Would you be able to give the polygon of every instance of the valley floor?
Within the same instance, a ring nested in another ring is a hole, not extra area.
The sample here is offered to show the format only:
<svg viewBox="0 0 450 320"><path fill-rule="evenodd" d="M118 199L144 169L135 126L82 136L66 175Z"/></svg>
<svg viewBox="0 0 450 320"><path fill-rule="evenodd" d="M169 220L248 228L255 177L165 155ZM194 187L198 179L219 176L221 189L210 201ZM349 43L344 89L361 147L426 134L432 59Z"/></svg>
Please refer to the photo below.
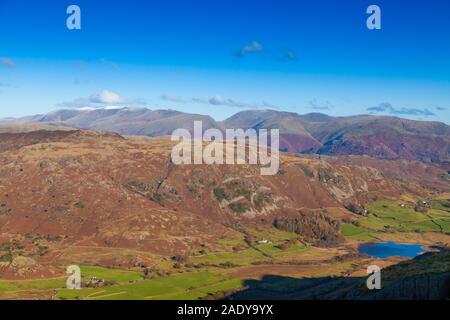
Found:
<svg viewBox="0 0 450 320"><path fill-rule="evenodd" d="M422 244L431 248L435 245L447 248L450 244L448 212L440 201L426 215L404 207L399 202L383 200L373 203L369 208L372 214L358 218L356 223L342 224L341 231L347 240L337 247L327 248L319 248L303 242L299 239L297 234L279 230L273 227L248 227L245 231L246 235L251 234L254 239L260 239L250 243L243 233L237 232L223 238L212 248L205 248L184 258L168 257L155 257L153 265L140 268L108 268L97 266L81 265L83 288L79 290L65 289L67 276L63 274L64 266L59 265L55 266L60 276L49 279L19 280L0 280L0 299L85 299L89 300L114 299L156 299L221 299L231 295L240 298L262 297L271 299L284 298L301 298L300 290L331 290L331 294L323 296L330 299L340 292L335 286L344 288L352 286L362 277L367 277L367 265L377 265L383 269L408 259L397 257L380 259L359 255L357 248L362 243L371 242L392 241ZM117 254L121 248L106 248L84 247L82 251L84 256L101 256L107 254ZM122 253L139 256L146 253L124 249ZM74 248L73 254L81 248ZM441 230L437 225L446 229Z"/></svg>

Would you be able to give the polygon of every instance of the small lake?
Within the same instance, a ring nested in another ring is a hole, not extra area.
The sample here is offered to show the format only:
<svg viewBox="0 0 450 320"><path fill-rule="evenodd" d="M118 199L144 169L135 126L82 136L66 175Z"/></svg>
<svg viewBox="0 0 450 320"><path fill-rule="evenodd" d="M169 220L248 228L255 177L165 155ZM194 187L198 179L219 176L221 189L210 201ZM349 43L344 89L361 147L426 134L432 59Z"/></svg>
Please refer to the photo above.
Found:
<svg viewBox="0 0 450 320"><path fill-rule="evenodd" d="M413 258L426 251L421 244L404 244L393 242L381 242L377 243L373 243L363 244L359 246L359 253L363 254L367 254L374 257L381 258L387 258L395 256Z"/></svg>

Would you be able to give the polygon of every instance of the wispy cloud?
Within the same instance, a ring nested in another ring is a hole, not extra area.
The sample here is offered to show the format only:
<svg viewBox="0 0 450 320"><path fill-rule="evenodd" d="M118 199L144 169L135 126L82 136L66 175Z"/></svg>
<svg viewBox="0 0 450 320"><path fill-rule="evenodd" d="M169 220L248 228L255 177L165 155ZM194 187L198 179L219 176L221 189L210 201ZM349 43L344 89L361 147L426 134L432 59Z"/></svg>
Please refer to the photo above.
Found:
<svg viewBox="0 0 450 320"><path fill-rule="evenodd" d="M209 98L199 97L194 97L189 100L179 96L164 94L160 96L161 100L177 103L187 103L191 102L199 104L205 104L213 106L219 106L239 108L249 108L258 109L262 108L269 109L279 109L279 107L266 101L263 101L259 103L250 103L246 102L236 99L232 98L228 98L218 95Z"/></svg>
<svg viewBox="0 0 450 320"><path fill-rule="evenodd" d="M439 111L445 111L448 110L444 107L440 106L436 106L435 109Z"/></svg>
<svg viewBox="0 0 450 320"><path fill-rule="evenodd" d="M100 63L111 67L114 69L119 69L119 64L113 61L111 61L105 58L101 58L100 61Z"/></svg>
<svg viewBox="0 0 450 320"><path fill-rule="evenodd" d="M312 109L319 110L328 110L334 106L327 100L323 102L318 102L317 99L314 99L309 101L309 104Z"/></svg>
<svg viewBox="0 0 450 320"><path fill-rule="evenodd" d="M195 97L191 99L193 100L192 101L196 103L198 103L209 104L209 103L208 99L201 98Z"/></svg>
<svg viewBox="0 0 450 320"><path fill-rule="evenodd" d="M127 99L122 97L118 94L114 92L108 90L104 90L99 93L94 94L86 98L78 98L71 101L64 102L59 104L58 107L71 108L76 108L89 107L93 108L100 107L115 105L116 106L143 106L147 105L146 100L142 99Z"/></svg>
<svg viewBox="0 0 450 320"><path fill-rule="evenodd" d="M0 65L1 65L5 67L9 67L11 68L16 66L16 64L14 60L10 58L6 57L0 57Z"/></svg>
<svg viewBox="0 0 450 320"><path fill-rule="evenodd" d="M195 97L191 99L193 102L207 104L215 106L237 107L238 108L249 108L256 107L251 104L246 103L230 98L225 98L218 95L207 99Z"/></svg>
<svg viewBox="0 0 450 320"><path fill-rule="evenodd" d="M231 98L226 98L219 95L209 98L203 98L195 97L191 100L196 103L207 104L214 106L219 106L239 108L243 108L262 109L260 108L269 109L278 109L279 107L272 104L268 102L264 101L260 103L251 103L245 102Z"/></svg>
<svg viewBox="0 0 450 320"><path fill-rule="evenodd" d="M225 98L220 96L216 96L211 98L207 101L212 105L225 106L226 106L242 108L250 107L250 105L240 101L235 100L230 98Z"/></svg>
<svg viewBox="0 0 450 320"><path fill-rule="evenodd" d="M246 45L241 48L236 52L236 56L242 58L249 54L254 53L262 52L264 48L263 47L259 42L255 41L252 42Z"/></svg>
<svg viewBox="0 0 450 320"><path fill-rule="evenodd" d="M421 109L415 108L394 108L391 103L385 102L378 105L378 106L367 108L367 111L369 111L373 113L385 113L399 115L406 115L427 116L432 116L436 115L433 112L426 108Z"/></svg>
<svg viewBox="0 0 450 320"><path fill-rule="evenodd" d="M261 105L262 108L269 109L281 109L281 107L277 105L275 105L269 102L265 101L263 101Z"/></svg>
<svg viewBox="0 0 450 320"><path fill-rule="evenodd" d="M286 62L293 61L297 61L298 59L298 57L295 51L290 49L285 49L279 54L278 59L280 61Z"/></svg>
<svg viewBox="0 0 450 320"><path fill-rule="evenodd" d="M162 100L177 103L183 103L187 102L184 98L176 96L164 94L160 96Z"/></svg>
<svg viewBox="0 0 450 320"><path fill-rule="evenodd" d="M267 49L258 41L253 41L238 49L235 55L239 58L243 58L251 54L261 53ZM281 49L277 51L273 50L271 54L273 53L273 58L281 62L293 62L298 60L298 55L293 49L285 48L286 49Z"/></svg>
<svg viewBox="0 0 450 320"><path fill-rule="evenodd" d="M82 79L76 78L73 80L73 84L76 85L81 85L90 83L92 81L89 79Z"/></svg>
<svg viewBox="0 0 450 320"><path fill-rule="evenodd" d="M89 99L83 98L77 98L71 101L67 101L57 104L57 107L64 108L75 108L92 107L92 105L89 101Z"/></svg>

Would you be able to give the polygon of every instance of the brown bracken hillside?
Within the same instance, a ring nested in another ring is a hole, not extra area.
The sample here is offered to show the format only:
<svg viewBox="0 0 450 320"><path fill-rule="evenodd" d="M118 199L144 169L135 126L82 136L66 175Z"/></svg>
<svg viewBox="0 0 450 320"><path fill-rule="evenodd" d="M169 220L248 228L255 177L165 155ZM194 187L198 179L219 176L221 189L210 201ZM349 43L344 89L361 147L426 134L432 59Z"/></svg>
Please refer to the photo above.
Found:
<svg viewBox="0 0 450 320"><path fill-rule="evenodd" d="M443 167L409 161L407 167L417 168L404 175L395 175L405 164L401 162L381 160L371 161L356 157L338 159L282 154L280 170L275 176L260 176L260 167L248 165L175 165L170 161L171 141L166 138L125 138L115 133L100 133L94 131L47 129L35 131L0 133L0 242L10 244L9 253L22 257L12 264L0 265L0 272L3 277L32 276L51 276L55 271L50 266L67 263L129 266L158 257L184 254L238 230L240 225L253 224L272 224L275 219L294 217L300 212L304 215L317 213L320 220L325 215L338 221L353 214L345 208L357 208L372 200L407 193L425 196L438 191L448 191L448 182L435 183L432 189L423 181L436 178L447 173ZM26 274L16 273L21 264L26 265Z"/></svg>

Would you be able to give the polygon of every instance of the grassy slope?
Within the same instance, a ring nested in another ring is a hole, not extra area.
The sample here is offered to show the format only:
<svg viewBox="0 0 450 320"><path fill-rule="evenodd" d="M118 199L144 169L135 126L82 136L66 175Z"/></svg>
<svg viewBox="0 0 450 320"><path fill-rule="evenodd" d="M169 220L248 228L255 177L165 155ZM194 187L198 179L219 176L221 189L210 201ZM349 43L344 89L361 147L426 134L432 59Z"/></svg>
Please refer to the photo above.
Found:
<svg viewBox="0 0 450 320"><path fill-rule="evenodd" d="M50 280L16 281L0 281L0 297L7 297L21 290L24 295L35 292L44 292L50 297L53 290L57 291L56 299L198 299L222 291L236 290L243 287L243 281L238 277L230 276L220 264L230 263L236 266L232 268L246 267L265 262L282 261L305 257L312 258L316 257L321 258L323 251L317 252L313 248L297 242L282 251L277 246L298 236L293 233L280 231L274 228L255 229L251 228L246 231L252 233L256 240L266 239L271 242L266 244L254 244L252 248L246 245L243 237L230 238L220 240L218 244L220 251L212 251L205 254L190 257L189 263L202 266L196 271L179 273L146 280L142 278L143 273L118 269L111 269L92 266L81 266L83 282L92 277L103 279L114 284L98 288L84 288L80 290L65 290L65 278ZM234 246L240 246L245 249L233 253Z"/></svg>
<svg viewBox="0 0 450 320"><path fill-rule="evenodd" d="M129 280L132 282L121 281L116 285L97 288L87 288L80 290L71 290L63 289L58 291L57 299L92 299L96 300L107 299L154 299L158 300L163 299L197 299L205 296L209 293L213 293L238 288L242 285L239 279L231 279L226 276L209 272L192 272L179 274L148 280L139 279ZM105 280L118 279L126 280L124 279L135 278L130 275L123 278L122 270L115 270L96 268L98 271L85 275L101 274Z"/></svg>
<svg viewBox="0 0 450 320"><path fill-rule="evenodd" d="M449 200L434 200L432 207L425 212L416 212L413 208L403 207L396 202L391 200L381 200L373 203L368 206L369 215L366 217L360 217L356 219L358 225L343 223L341 226L341 231L343 235L350 239L362 241L367 241L374 240L383 233L408 232L425 233L423 232L446 233L450 233L450 211L448 205Z"/></svg>
<svg viewBox="0 0 450 320"><path fill-rule="evenodd" d="M341 233L348 238L353 240L364 241L370 241L375 239L366 228L356 226L351 224L345 223L344 222L341 226Z"/></svg>
<svg viewBox="0 0 450 320"><path fill-rule="evenodd" d="M253 235L255 240L269 240L268 244L260 244L254 243L250 248L245 242L241 233L232 238L224 238L219 241L215 250L191 256L189 262L201 266L197 271L179 273L147 280L142 279L142 272L130 271L89 266L82 266L83 280L94 277L110 281L113 285L97 288L85 288L81 290L65 290L65 278L43 280L9 281L0 280L0 292L2 297L15 296L32 292L47 292L49 297L53 289L57 290L56 299L196 299L221 291L235 290L244 287L243 281L239 278L229 276L220 265L229 263L233 269L264 263L281 263L294 260L317 259L329 257L324 252L297 241L283 250L277 247L283 243L297 239L297 235L272 228L248 228L246 232ZM410 208L402 207L394 201L382 200L368 206L369 216L357 218L359 226L347 223L341 224L341 233L349 239L360 241L374 241L380 234L406 232L440 232L440 228L445 232L450 232L450 213L448 207L448 200L433 200L433 207L424 213L417 212ZM346 262L340 272L344 272L352 267L352 262ZM244 248L236 252L232 251L237 246Z"/></svg>

